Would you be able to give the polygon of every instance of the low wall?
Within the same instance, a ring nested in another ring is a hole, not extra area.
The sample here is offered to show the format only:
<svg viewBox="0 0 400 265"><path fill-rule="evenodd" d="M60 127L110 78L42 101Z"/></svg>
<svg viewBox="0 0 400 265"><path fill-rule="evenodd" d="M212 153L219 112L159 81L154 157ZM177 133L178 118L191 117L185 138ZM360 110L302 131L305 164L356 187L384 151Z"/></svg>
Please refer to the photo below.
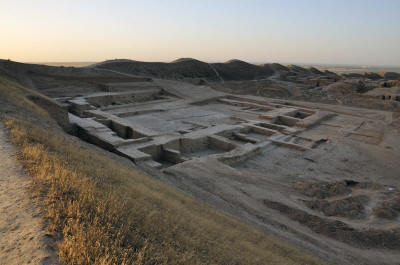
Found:
<svg viewBox="0 0 400 265"><path fill-rule="evenodd" d="M55 119L58 124L65 130L69 132L73 129L69 121L68 114L68 108L65 106L39 93L34 93L36 94L31 94L27 95L27 98L47 111L53 119Z"/></svg>

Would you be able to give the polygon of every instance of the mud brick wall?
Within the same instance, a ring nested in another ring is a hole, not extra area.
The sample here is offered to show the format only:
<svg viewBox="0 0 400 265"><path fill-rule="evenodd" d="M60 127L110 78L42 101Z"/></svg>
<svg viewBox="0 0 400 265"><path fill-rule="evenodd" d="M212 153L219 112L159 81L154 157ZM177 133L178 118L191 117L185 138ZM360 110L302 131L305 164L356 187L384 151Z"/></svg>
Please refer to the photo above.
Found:
<svg viewBox="0 0 400 265"><path fill-rule="evenodd" d="M69 121L68 114L68 108L65 106L39 93L35 93L35 94L26 95L30 100L44 109L49 113L52 118L56 120L56 121L63 129L67 131L71 131L72 127Z"/></svg>

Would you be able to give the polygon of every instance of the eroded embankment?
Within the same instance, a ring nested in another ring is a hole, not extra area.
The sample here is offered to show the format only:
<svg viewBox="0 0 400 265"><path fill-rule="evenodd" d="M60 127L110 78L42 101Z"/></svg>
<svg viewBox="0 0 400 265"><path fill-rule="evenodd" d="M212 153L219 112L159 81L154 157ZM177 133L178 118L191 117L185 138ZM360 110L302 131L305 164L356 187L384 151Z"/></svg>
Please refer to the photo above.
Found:
<svg viewBox="0 0 400 265"><path fill-rule="evenodd" d="M343 181L331 182L316 181L294 183L294 189L304 195L310 198L302 201L309 209L315 212L315 214L296 208L287 205L280 202L269 200L264 200L263 203L268 207L278 211L289 218L298 222L315 232L359 248L378 248L400 250L400 228L396 227L387 229L381 228L370 228L354 227L344 221L339 220L341 216L345 220L349 220L356 219L361 223L367 219L380 218L391 220L395 219L400 213L399 192L397 188L387 187L381 185L368 182L359 182L348 180Z"/></svg>

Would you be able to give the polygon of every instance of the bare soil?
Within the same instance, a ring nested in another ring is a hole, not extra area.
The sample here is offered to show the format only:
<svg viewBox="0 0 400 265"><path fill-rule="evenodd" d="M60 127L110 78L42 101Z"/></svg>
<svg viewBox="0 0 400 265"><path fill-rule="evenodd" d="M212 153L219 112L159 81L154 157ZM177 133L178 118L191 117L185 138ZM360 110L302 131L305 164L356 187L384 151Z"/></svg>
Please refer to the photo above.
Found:
<svg viewBox="0 0 400 265"><path fill-rule="evenodd" d="M386 230L376 229L373 228L360 230L352 227L344 222L337 220L333 220L326 218L320 217L316 215L312 215L306 212L283 204L279 202L264 200L265 205L270 208L276 210L294 220L306 226L316 233L324 235L345 243L361 248L375 248L400 249L400 228Z"/></svg>
<svg viewBox="0 0 400 265"><path fill-rule="evenodd" d="M0 264L14 265L27 264L59 264L55 249L57 245L51 235L46 232L39 203L35 198L31 198L29 194L30 179L24 173L20 166L18 165L15 157L16 151L9 141L5 132L4 127L0 124L0 173L0 213Z"/></svg>
<svg viewBox="0 0 400 265"><path fill-rule="evenodd" d="M369 198L363 194L358 196L350 197L336 200L332 201L324 200L311 200L305 201L305 204L311 209L322 212L325 216L338 216L352 218L361 218L365 216L365 209L364 204L368 202Z"/></svg>

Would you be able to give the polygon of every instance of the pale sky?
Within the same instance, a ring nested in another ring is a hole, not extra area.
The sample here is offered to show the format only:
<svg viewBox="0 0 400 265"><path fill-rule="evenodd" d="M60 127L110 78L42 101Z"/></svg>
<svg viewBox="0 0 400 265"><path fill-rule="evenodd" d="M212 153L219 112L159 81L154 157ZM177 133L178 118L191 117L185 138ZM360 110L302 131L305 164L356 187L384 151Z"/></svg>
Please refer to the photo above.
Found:
<svg viewBox="0 0 400 265"><path fill-rule="evenodd" d="M123 58L146 61L169 61L183 57L190 57L209 62L224 61L234 58L252 62L277 62L400 66L400 0L262 0L203 0L199 1L179 0L129 0L0 0L0 58L26 62L51 62L100 61L108 59Z"/></svg>

